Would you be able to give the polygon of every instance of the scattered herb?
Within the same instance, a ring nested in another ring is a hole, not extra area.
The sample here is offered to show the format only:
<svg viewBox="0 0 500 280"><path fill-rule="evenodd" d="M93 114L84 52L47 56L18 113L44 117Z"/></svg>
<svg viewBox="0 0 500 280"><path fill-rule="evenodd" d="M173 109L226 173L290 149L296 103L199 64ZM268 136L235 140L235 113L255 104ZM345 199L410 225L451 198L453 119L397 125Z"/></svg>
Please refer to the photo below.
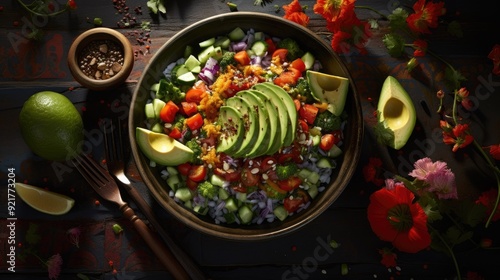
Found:
<svg viewBox="0 0 500 280"><path fill-rule="evenodd" d="M263 7L267 5L265 4L269 4L273 2L273 0L255 0L254 3L255 6L258 6L259 5Z"/></svg>
<svg viewBox="0 0 500 280"><path fill-rule="evenodd" d="M123 232L123 228L118 224L114 224L112 227L113 230L115 234L121 234L119 233Z"/></svg>
<svg viewBox="0 0 500 280"><path fill-rule="evenodd" d="M166 9L164 5L163 0L148 0L147 5L149 9L153 14L156 14L160 13L164 14L166 13Z"/></svg>

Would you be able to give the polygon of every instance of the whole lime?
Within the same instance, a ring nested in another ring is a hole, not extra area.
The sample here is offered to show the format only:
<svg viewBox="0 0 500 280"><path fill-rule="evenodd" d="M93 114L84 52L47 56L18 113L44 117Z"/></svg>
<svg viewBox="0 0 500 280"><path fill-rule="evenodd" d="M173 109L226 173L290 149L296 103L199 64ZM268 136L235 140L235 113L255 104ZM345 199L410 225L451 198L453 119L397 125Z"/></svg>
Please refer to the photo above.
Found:
<svg viewBox="0 0 500 280"><path fill-rule="evenodd" d="M25 102L21 110L19 118L22 135L26 143L33 152L44 159L57 161L68 160L72 158L75 153L79 152L84 139L83 122L80 114L71 101L63 95L52 91L43 91L34 94Z"/></svg>

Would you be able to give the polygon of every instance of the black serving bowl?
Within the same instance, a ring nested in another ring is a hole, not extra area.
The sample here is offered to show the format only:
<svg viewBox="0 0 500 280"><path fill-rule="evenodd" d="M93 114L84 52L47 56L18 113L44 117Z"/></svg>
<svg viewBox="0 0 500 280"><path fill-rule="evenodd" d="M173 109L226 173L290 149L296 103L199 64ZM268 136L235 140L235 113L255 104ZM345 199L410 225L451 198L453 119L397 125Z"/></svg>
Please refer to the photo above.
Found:
<svg viewBox="0 0 500 280"><path fill-rule="evenodd" d="M129 134L134 158L138 169L145 183L158 203L173 216L192 228L209 235L226 239L251 241L268 239L290 233L304 226L323 212L337 199L348 184L358 164L363 136L363 122L360 101L352 79L345 66L326 41L315 34L308 29L279 17L262 13L246 12L233 12L215 16L202 20L187 27L175 35L159 49L145 69L134 92L130 109L129 128ZM345 137L342 148L343 154L333 174L330 185L314 199L307 209L291 216L282 222L277 220L271 223L265 223L258 225L216 224L210 216L201 216L177 203L168 195L169 189L165 182L160 176L160 169L149 167L149 159L145 157L137 146L135 134L136 127L144 127L145 119L144 107L150 97L150 87L162 77L162 73L167 65L183 56L186 46L196 44L211 37L226 34L237 27L247 30L252 28L256 31L262 31L267 34L281 38L290 37L303 44L303 48L313 53L323 66L322 72L350 78L350 87L346 107L349 117L344 131Z"/></svg>

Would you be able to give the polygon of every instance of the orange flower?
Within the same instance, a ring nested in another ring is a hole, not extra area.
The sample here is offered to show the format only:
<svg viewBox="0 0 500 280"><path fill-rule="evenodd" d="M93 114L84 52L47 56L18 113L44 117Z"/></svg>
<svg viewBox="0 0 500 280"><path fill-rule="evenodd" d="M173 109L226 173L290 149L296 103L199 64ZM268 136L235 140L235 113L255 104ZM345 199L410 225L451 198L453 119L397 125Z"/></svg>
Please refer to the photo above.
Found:
<svg viewBox="0 0 500 280"><path fill-rule="evenodd" d="M426 3L426 0L418 0L413 7L414 13L408 16L406 20L409 28L414 31L420 33L431 33L428 28L436 28L438 25L438 16L444 15L445 11L444 6L444 2L437 2L435 3L431 1Z"/></svg>
<svg viewBox="0 0 500 280"><path fill-rule="evenodd" d="M283 5L283 9L285 12L284 18L292 21L305 27L309 24L309 18L304 12L298 0L293 0L290 4L286 5Z"/></svg>
<svg viewBox="0 0 500 280"><path fill-rule="evenodd" d="M321 15L328 21L334 22L342 19L346 17L350 17L354 10L354 5L357 0L317 0L312 10L317 14Z"/></svg>
<svg viewBox="0 0 500 280"><path fill-rule="evenodd" d="M415 253L428 247L432 241L427 226L427 216L421 206L417 203L412 202L415 198L414 194L401 184L395 184L394 188L383 188L377 191L370 196L370 203L367 209L368 219L372 229L377 236L382 240L392 242L393 246L402 252Z"/></svg>

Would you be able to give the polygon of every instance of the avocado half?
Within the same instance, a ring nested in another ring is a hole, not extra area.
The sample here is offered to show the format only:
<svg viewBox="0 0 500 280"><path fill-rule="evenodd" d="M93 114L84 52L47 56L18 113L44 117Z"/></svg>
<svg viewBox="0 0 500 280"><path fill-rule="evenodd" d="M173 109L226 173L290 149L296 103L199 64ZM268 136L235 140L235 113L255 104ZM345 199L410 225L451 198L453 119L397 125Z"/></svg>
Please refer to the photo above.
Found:
<svg viewBox="0 0 500 280"><path fill-rule="evenodd" d="M329 103L327 109L332 113L337 116L341 115L344 109L349 88L349 81L347 78L328 74L311 70L306 70L306 76L313 96L317 101Z"/></svg>
<svg viewBox="0 0 500 280"><path fill-rule="evenodd" d="M191 160L193 156L193 152L191 149L167 135L162 133L157 133L144 128L136 127L136 135L137 143L142 152L150 159L158 164L166 166L176 166Z"/></svg>
<svg viewBox="0 0 500 280"><path fill-rule="evenodd" d="M379 116L379 124L383 125L385 129L389 130L394 135L388 139L385 144L395 149L401 149L406 144L414 129L416 121L416 111L413 103L410 97L406 91L401 85L395 77L388 76L383 84L380 95L377 108Z"/></svg>

